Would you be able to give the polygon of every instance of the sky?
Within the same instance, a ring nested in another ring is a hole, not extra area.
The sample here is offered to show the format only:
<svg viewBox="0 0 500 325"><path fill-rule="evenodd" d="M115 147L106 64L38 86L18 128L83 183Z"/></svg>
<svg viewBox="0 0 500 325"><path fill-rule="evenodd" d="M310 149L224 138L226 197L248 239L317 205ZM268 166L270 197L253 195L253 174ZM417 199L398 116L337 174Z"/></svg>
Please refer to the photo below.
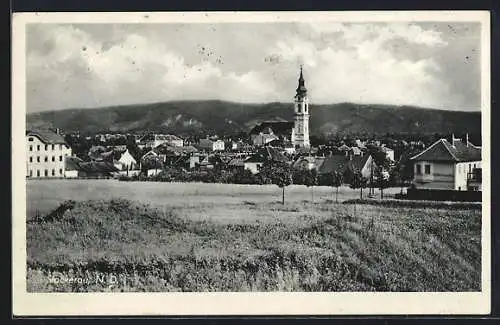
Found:
<svg viewBox="0 0 500 325"><path fill-rule="evenodd" d="M346 23L317 22L307 23L129 24L31 24L27 26L26 45L27 113L70 108L86 108L179 100L217 99L245 103L292 102L301 64L312 104L330 104L344 102L368 104L410 105L451 110L479 111L481 99L480 50L480 24L440 22L412 23Z"/></svg>

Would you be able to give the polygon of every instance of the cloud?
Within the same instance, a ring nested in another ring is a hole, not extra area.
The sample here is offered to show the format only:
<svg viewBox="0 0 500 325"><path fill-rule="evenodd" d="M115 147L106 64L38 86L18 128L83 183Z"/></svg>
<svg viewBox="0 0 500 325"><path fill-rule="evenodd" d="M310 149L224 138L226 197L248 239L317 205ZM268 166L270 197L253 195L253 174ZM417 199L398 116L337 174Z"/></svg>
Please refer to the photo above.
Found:
<svg viewBox="0 0 500 325"><path fill-rule="evenodd" d="M447 28L402 23L380 24L315 23L307 24L296 23L292 24L228 24L219 26L191 25L62 25L44 24L29 26L27 36L27 96L28 112L75 107L93 107L174 100L215 99L243 102L291 101L295 90L299 65L304 64L307 86L313 103L353 102L425 106L448 109L477 108L479 101L477 60L468 60L466 65L457 65L470 47L478 48L478 33L469 29L465 38L447 33Z"/></svg>
<svg viewBox="0 0 500 325"><path fill-rule="evenodd" d="M253 102L255 98L270 100L275 89L271 82L262 78L261 74L251 71L239 74L223 71L211 61L200 61L196 64L186 64L184 58L168 50L168 42L162 43L153 41L141 35L132 33L126 36L122 41L112 45L95 39L85 32L72 26L54 26L50 28L43 28L39 33L42 38L53 43L52 49L46 53L31 50L27 57L28 105L32 110L55 109L69 107L89 107L99 105L116 105L166 100L218 98L225 100Z"/></svg>
<svg viewBox="0 0 500 325"><path fill-rule="evenodd" d="M280 41L270 51L270 55L277 56L286 61L303 63L308 71L306 77L312 101L323 103L350 101L366 103L427 106L439 108L453 107L463 100L460 95L452 93L448 85L440 77L440 68L432 57L418 60L402 59L385 47L386 42L396 39L404 39L407 46L445 46L446 42L440 38L439 33L422 30L420 26L399 24L384 25L360 24L356 25L336 24L310 24L311 29L322 36L335 35L325 44L318 46L314 37L309 41L292 38ZM339 47L339 43L349 45Z"/></svg>

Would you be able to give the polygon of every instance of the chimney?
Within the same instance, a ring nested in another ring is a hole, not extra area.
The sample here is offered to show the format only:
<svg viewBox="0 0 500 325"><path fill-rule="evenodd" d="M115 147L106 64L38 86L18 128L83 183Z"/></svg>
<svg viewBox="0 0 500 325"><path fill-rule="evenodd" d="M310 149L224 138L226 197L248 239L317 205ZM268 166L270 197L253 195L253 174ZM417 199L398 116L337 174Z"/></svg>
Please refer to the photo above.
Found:
<svg viewBox="0 0 500 325"><path fill-rule="evenodd" d="M466 145L468 148L469 144L469 137L467 132L466 134Z"/></svg>
<svg viewBox="0 0 500 325"><path fill-rule="evenodd" d="M454 142L455 140L454 133L452 133L451 144L454 148L455 147Z"/></svg>

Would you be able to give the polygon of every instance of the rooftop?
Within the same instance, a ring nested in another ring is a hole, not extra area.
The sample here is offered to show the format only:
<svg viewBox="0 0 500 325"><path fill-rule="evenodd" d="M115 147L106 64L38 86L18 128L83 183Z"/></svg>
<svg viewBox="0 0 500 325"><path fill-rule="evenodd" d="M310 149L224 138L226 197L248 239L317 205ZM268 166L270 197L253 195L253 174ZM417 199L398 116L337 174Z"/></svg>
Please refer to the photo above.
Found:
<svg viewBox="0 0 500 325"><path fill-rule="evenodd" d="M418 161L433 161L454 162L481 161L481 147L476 146L468 141L466 143L460 139L453 139L453 143L451 143L445 139L440 139L420 153L412 157L411 160Z"/></svg>
<svg viewBox="0 0 500 325"><path fill-rule="evenodd" d="M39 138L43 143L50 144L66 144L66 143L64 139L61 135L49 130L38 129L34 130L30 130L26 131L26 136L35 136Z"/></svg>

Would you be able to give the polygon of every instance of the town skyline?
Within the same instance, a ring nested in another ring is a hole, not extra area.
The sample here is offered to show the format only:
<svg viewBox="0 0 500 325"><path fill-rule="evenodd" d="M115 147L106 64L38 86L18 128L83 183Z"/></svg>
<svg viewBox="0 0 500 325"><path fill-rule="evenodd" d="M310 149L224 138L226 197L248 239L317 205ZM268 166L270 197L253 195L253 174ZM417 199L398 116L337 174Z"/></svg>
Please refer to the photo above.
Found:
<svg viewBox="0 0 500 325"><path fill-rule="evenodd" d="M310 90L311 105L349 102L363 104L405 105L450 110L477 111L481 109L480 80L480 25L473 23L439 23L372 23L341 24L337 23L179 24L95 24L31 25L27 29L27 113L76 108L93 108L185 100L215 100L248 103L292 102L300 65L304 66L306 85Z"/></svg>

